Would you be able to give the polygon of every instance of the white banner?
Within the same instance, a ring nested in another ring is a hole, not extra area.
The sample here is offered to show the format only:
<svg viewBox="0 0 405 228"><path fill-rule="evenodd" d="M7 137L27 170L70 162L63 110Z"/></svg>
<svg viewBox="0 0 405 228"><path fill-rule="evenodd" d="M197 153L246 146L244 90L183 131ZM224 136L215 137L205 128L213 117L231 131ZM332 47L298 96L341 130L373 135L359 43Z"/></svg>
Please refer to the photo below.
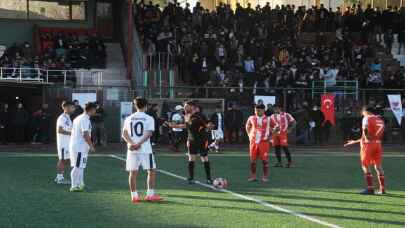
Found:
<svg viewBox="0 0 405 228"><path fill-rule="evenodd" d="M91 102L96 102L97 100L97 94L95 93L73 93L72 96L72 100L78 100L80 106L84 108L86 103Z"/></svg>
<svg viewBox="0 0 405 228"><path fill-rule="evenodd" d="M399 94L394 95L390 94L392 95L388 95L387 94L390 105L390 107L399 125L401 125L402 115L403 117L402 104L401 95Z"/></svg>
<svg viewBox="0 0 405 228"><path fill-rule="evenodd" d="M268 104L274 105L276 101L276 97L274 96L261 96L258 95L254 96L254 103L257 104L263 104L267 107Z"/></svg>
<svg viewBox="0 0 405 228"><path fill-rule="evenodd" d="M132 114L133 110L133 103L131 102L121 102L120 111L120 120L121 118L120 124L121 128L120 133L121 133L120 138L122 140L121 134L122 136L122 131L125 119L130 115Z"/></svg>

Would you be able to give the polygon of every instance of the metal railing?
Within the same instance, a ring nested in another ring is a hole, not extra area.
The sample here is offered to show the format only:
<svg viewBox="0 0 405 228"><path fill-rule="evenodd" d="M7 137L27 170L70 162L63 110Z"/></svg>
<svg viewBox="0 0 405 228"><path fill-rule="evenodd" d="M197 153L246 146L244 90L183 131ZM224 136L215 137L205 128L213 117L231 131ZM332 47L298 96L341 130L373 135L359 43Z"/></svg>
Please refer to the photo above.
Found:
<svg viewBox="0 0 405 228"><path fill-rule="evenodd" d="M67 85L90 86L99 86L103 85L103 72L99 70L51 70L40 68L26 68L24 67L18 68L0 67L0 80L3 81L21 83L36 83L59 84Z"/></svg>
<svg viewBox="0 0 405 228"><path fill-rule="evenodd" d="M343 95L344 99L347 96L354 96L357 101L359 98L359 84L357 80L341 80L337 81L332 85L326 80L321 80L319 81L313 81L312 84L312 98L314 98L317 94L332 93Z"/></svg>

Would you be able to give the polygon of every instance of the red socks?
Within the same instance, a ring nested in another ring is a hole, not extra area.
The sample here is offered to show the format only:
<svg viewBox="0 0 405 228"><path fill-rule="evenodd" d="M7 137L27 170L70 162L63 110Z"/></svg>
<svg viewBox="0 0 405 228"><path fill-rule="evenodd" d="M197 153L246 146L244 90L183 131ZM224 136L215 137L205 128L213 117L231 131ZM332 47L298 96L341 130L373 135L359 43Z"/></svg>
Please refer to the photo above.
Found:
<svg viewBox="0 0 405 228"><path fill-rule="evenodd" d="M373 183L373 177L371 173L367 173L366 175L365 173L365 178L367 185L367 189L370 191L374 190Z"/></svg>
<svg viewBox="0 0 405 228"><path fill-rule="evenodd" d="M251 162L250 169L251 171L251 175L253 175L251 176L256 175L256 162Z"/></svg>
<svg viewBox="0 0 405 228"><path fill-rule="evenodd" d="M264 177L268 177L269 166L267 161L263 161L263 175Z"/></svg>

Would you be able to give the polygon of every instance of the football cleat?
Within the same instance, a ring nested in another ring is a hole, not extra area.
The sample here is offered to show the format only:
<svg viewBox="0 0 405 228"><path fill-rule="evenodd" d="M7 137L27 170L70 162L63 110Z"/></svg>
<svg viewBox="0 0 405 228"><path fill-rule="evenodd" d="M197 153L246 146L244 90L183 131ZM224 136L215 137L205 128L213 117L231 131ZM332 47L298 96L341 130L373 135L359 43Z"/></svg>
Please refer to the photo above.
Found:
<svg viewBox="0 0 405 228"><path fill-rule="evenodd" d="M262 182L268 182L269 181L267 177L262 177Z"/></svg>
<svg viewBox="0 0 405 228"><path fill-rule="evenodd" d="M286 166L286 168L293 168L294 166L295 165L291 162L289 162Z"/></svg>
<svg viewBox="0 0 405 228"><path fill-rule="evenodd" d="M374 195L375 194L374 190L365 189L361 191L360 194L365 195Z"/></svg>
<svg viewBox="0 0 405 228"><path fill-rule="evenodd" d="M158 195L150 195L152 196L147 196L145 197L145 201L150 202L158 202L162 200L162 198Z"/></svg>
<svg viewBox="0 0 405 228"><path fill-rule="evenodd" d="M386 195L387 194L385 190L379 190L379 191L375 193L378 195Z"/></svg>
<svg viewBox="0 0 405 228"><path fill-rule="evenodd" d="M273 167L283 167L282 163L278 162L274 164Z"/></svg>
<svg viewBox="0 0 405 228"><path fill-rule="evenodd" d="M70 190L70 192L82 192L83 190L78 187L71 187Z"/></svg>
<svg viewBox="0 0 405 228"><path fill-rule="evenodd" d="M78 188L82 191L84 191L86 187L85 184L81 184L81 186L80 184Z"/></svg>
<svg viewBox="0 0 405 228"><path fill-rule="evenodd" d="M257 181L257 180L255 176L252 176L248 178L248 182L253 182Z"/></svg>
<svg viewBox="0 0 405 228"><path fill-rule="evenodd" d="M142 202L141 201L141 199L138 195L137 197L132 197L131 202L135 204L138 203Z"/></svg>

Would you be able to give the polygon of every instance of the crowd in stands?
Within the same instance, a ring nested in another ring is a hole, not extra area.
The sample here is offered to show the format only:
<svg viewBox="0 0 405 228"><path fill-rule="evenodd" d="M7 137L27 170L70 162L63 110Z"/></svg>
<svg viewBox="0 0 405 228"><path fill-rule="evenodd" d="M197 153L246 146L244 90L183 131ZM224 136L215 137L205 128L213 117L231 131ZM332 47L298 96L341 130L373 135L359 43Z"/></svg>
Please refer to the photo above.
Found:
<svg viewBox="0 0 405 228"><path fill-rule="evenodd" d="M176 2L168 4L162 11L158 5L142 1L137 4L135 22L143 44L145 54L169 53L177 62L179 74L184 83L195 86L206 85L206 87L234 87L234 89L210 92L209 96L239 99L247 98L251 100L250 96L245 95L259 94L263 95L275 94L275 88L288 90L287 99L293 108L297 108L297 104L310 99L310 92L287 89L292 88L309 89L314 81L325 81L328 87L336 86L336 81L351 80L358 81L360 88L381 88L398 89L405 85L405 73L403 68L383 64L377 56L378 47L390 54L395 34L401 46L405 46L405 8L374 9L369 6L354 5L344 10L339 9L326 9L323 5L307 9L290 5L277 6L273 9L269 5L253 8L249 3L245 9L237 3L235 11L228 5L222 3L213 11L206 10L198 3L191 9L188 4L184 9ZM314 32L316 39L309 45L302 44L299 37L306 32ZM205 90L197 90L194 95L198 97L206 97ZM335 34L331 41L329 31Z"/></svg>
<svg viewBox="0 0 405 228"><path fill-rule="evenodd" d="M19 99L15 104L2 103L0 101L0 145L3 145L11 143L18 144L24 144L28 143L35 144L47 144L51 142L52 135L51 131L55 125L57 117L60 113L59 106L56 112L50 109L48 104L43 104L38 108L36 109L32 107L25 107L24 103ZM97 106L96 115L91 117L92 129L92 139L96 146L107 146L107 132L104 125L106 115L102 106L96 102ZM77 100L74 100L75 108L74 113L70 116L72 121L78 116L83 113L83 109Z"/></svg>
<svg viewBox="0 0 405 228"><path fill-rule="evenodd" d="M21 44L15 43L6 49L0 59L0 67L3 68L3 78L16 78L22 76L22 78L30 78L45 77L45 71L49 70L48 76L58 76L62 75L61 70L85 69L98 68L105 68L106 60L106 49L103 41L94 35L82 37L74 34L54 33L45 33L40 35L40 40L41 50L39 54L29 42ZM25 68L20 71L20 68Z"/></svg>

